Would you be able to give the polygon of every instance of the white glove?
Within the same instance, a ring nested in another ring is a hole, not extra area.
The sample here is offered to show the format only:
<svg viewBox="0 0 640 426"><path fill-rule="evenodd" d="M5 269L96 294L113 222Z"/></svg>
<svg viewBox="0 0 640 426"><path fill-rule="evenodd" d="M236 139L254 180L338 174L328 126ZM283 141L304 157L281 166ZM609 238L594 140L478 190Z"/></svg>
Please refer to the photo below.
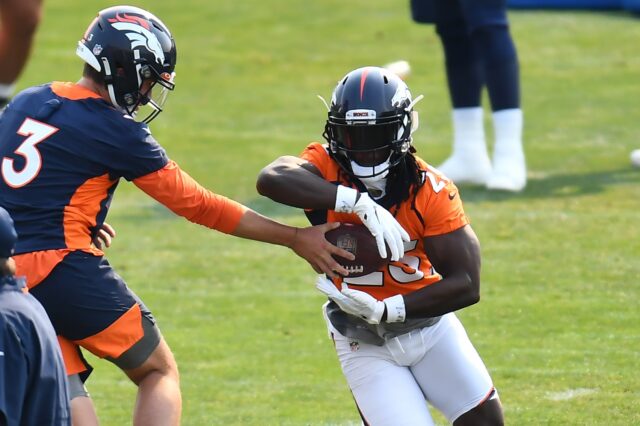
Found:
<svg viewBox="0 0 640 426"><path fill-rule="evenodd" d="M344 297L340 292L335 286L333 282L324 275L318 275L316 282L316 288L321 292L333 300L333 298L339 299Z"/></svg>
<svg viewBox="0 0 640 426"><path fill-rule="evenodd" d="M398 261L404 254L404 242L409 242L409 235L397 221L390 212L371 199L367 193L359 193L354 189L339 185L337 188L335 208L335 212L352 213L356 213L363 223L375 238L380 256L383 258L387 257L385 242L388 244L391 251L391 261Z"/></svg>
<svg viewBox="0 0 640 426"><path fill-rule="evenodd" d="M349 314L360 317L371 324L379 324L386 308L387 314L386 322L404 322L406 316L405 311L404 300L402 296L398 295L379 301L365 292L348 288L347 284L343 283L341 292L339 292L333 283L321 274L316 281L316 288L325 294L339 306L341 310Z"/></svg>

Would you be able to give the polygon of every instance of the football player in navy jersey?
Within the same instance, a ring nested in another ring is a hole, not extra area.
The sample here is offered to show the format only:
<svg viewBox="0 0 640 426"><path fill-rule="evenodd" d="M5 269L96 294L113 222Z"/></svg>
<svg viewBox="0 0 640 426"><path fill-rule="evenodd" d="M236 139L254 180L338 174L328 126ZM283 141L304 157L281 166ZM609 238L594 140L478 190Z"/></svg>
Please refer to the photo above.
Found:
<svg viewBox="0 0 640 426"><path fill-rule="evenodd" d="M12 94L17 80L28 59L35 34L41 18L42 0L0 0L0 110L4 106Z"/></svg>
<svg viewBox="0 0 640 426"><path fill-rule="evenodd" d="M452 115L454 135L453 154L437 168L458 184L467 183L483 185L492 190L519 191L526 186L526 165L522 142L523 116L520 104L519 68L516 49L509 31L506 7L506 0L410 0L413 19L420 23L433 23L443 48L450 96L453 107ZM485 142L481 93L486 85L491 105L495 140L492 160L490 160Z"/></svg>
<svg viewBox="0 0 640 426"><path fill-rule="evenodd" d="M55 332L47 315L40 303L26 291L24 279L15 276L15 264L12 257L17 238L12 219L6 211L0 207L0 425L70 425L69 397L63 361L57 341Z"/></svg>
<svg viewBox="0 0 640 426"><path fill-rule="evenodd" d="M176 362L149 309L126 285L105 259L98 238L107 246L115 233L104 221L120 178L126 179L179 215L204 226L236 236L286 246L309 262L315 270L334 276L348 272L332 258L332 254L353 258L351 254L328 243L323 234L335 225L295 228L273 221L230 199L206 190L172 161L154 138L146 124L161 112L167 93L174 89L176 50L174 39L165 24L152 14L136 7L118 6L100 11L78 44L77 54L85 63L82 78L76 83L55 82L27 89L15 96L0 117L0 203L13 217L19 237L15 257L18 273L26 276L29 289L45 308L57 333L69 381L73 422L79 424L97 424L97 416L84 384L91 370L82 355L81 347L116 364L138 387L133 424L178 425L181 414L181 396ZM390 246L397 235L382 232L385 225L379 227Z"/></svg>

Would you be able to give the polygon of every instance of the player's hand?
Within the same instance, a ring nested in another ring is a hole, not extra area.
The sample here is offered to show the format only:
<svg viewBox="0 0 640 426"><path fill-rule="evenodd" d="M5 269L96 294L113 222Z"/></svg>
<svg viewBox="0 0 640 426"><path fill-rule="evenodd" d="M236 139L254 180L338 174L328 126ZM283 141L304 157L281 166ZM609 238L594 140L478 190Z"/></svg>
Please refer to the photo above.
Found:
<svg viewBox="0 0 640 426"><path fill-rule="evenodd" d="M367 193L360 193L360 196L353 207L353 212L357 214L365 226L370 230L371 234L375 237L379 253L382 258L387 258L387 254L385 242L388 244L391 252L391 261L398 261L404 254L404 242L409 242L410 238L408 234L388 210L381 206L371 199Z"/></svg>
<svg viewBox="0 0 640 426"><path fill-rule="evenodd" d="M341 223L333 222L320 225L297 229L296 235L294 240L290 247L295 253L306 260L316 272L326 274L333 278L340 276L348 276L348 271L331 256L334 255L352 260L356 257L353 254L343 249L336 247L326 240L324 234L330 230L338 227Z"/></svg>
<svg viewBox="0 0 640 426"><path fill-rule="evenodd" d="M332 281L328 279L323 275L319 275L316 280L316 288L321 292L333 300L334 297L339 299L344 297L340 292L335 286Z"/></svg>
<svg viewBox="0 0 640 426"><path fill-rule="evenodd" d="M110 225L108 223L104 222L101 228L96 235L93 240L93 244L99 249L111 247L112 239L116 237L116 232L114 228Z"/></svg>
<svg viewBox="0 0 640 426"><path fill-rule="evenodd" d="M342 311L347 313L364 319L371 324L379 324L382 318L385 308L384 302L377 300L365 292L349 289L346 284L342 284L343 288L342 292L338 291L334 284L324 276L319 276L316 281L316 288L326 295L338 305Z"/></svg>
<svg viewBox="0 0 640 426"><path fill-rule="evenodd" d="M339 306L341 310L349 314L360 317L360 313L353 304L351 300L339 291L331 280L327 279L324 275L319 275L316 281L316 288Z"/></svg>
<svg viewBox="0 0 640 426"><path fill-rule="evenodd" d="M346 312L360 317L371 324L379 324L385 311L385 303L376 299L367 293L362 291L351 289L343 282L341 294L343 297L342 302L348 310L342 309Z"/></svg>
<svg viewBox="0 0 640 426"><path fill-rule="evenodd" d="M362 318L370 324L379 324L385 316L385 321L390 323L395 322L404 322L406 318L404 299L402 295L396 295L379 301L367 293L349 288L344 282L342 285L342 291L338 291L334 284L324 276L319 276L316 281L316 288L326 295L338 305L340 309L349 314Z"/></svg>

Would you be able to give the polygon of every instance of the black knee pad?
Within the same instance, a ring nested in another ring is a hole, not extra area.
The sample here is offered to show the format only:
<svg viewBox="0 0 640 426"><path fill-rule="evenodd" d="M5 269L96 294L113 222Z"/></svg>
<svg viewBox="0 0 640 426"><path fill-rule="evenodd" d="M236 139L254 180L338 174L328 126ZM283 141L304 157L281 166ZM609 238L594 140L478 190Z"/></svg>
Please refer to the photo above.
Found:
<svg viewBox="0 0 640 426"><path fill-rule="evenodd" d="M69 389L69 399L71 400L77 397L89 397L89 394L79 374L72 374L74 375L67 376L67 378Z"/></svg>

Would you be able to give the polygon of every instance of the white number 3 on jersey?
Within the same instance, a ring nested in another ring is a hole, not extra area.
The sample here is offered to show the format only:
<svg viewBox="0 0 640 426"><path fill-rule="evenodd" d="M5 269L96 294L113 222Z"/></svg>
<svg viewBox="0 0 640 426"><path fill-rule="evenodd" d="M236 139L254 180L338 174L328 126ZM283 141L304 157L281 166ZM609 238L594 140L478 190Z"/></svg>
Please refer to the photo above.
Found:
<svg viewBox="0 0 640 426"><path fill-rule="evenodd" d="M49 125L27 117L18 130L17 134L27 137L24 141L14 152L25 159L25 165L21 170L17 171L14 166L14 158L3 157L1 170L4 181L10 186L14 188L19 188L31 182L38 174L42 165L42 160L41 155L36 145L43 141L58 131L58 128Z"/></svg>

